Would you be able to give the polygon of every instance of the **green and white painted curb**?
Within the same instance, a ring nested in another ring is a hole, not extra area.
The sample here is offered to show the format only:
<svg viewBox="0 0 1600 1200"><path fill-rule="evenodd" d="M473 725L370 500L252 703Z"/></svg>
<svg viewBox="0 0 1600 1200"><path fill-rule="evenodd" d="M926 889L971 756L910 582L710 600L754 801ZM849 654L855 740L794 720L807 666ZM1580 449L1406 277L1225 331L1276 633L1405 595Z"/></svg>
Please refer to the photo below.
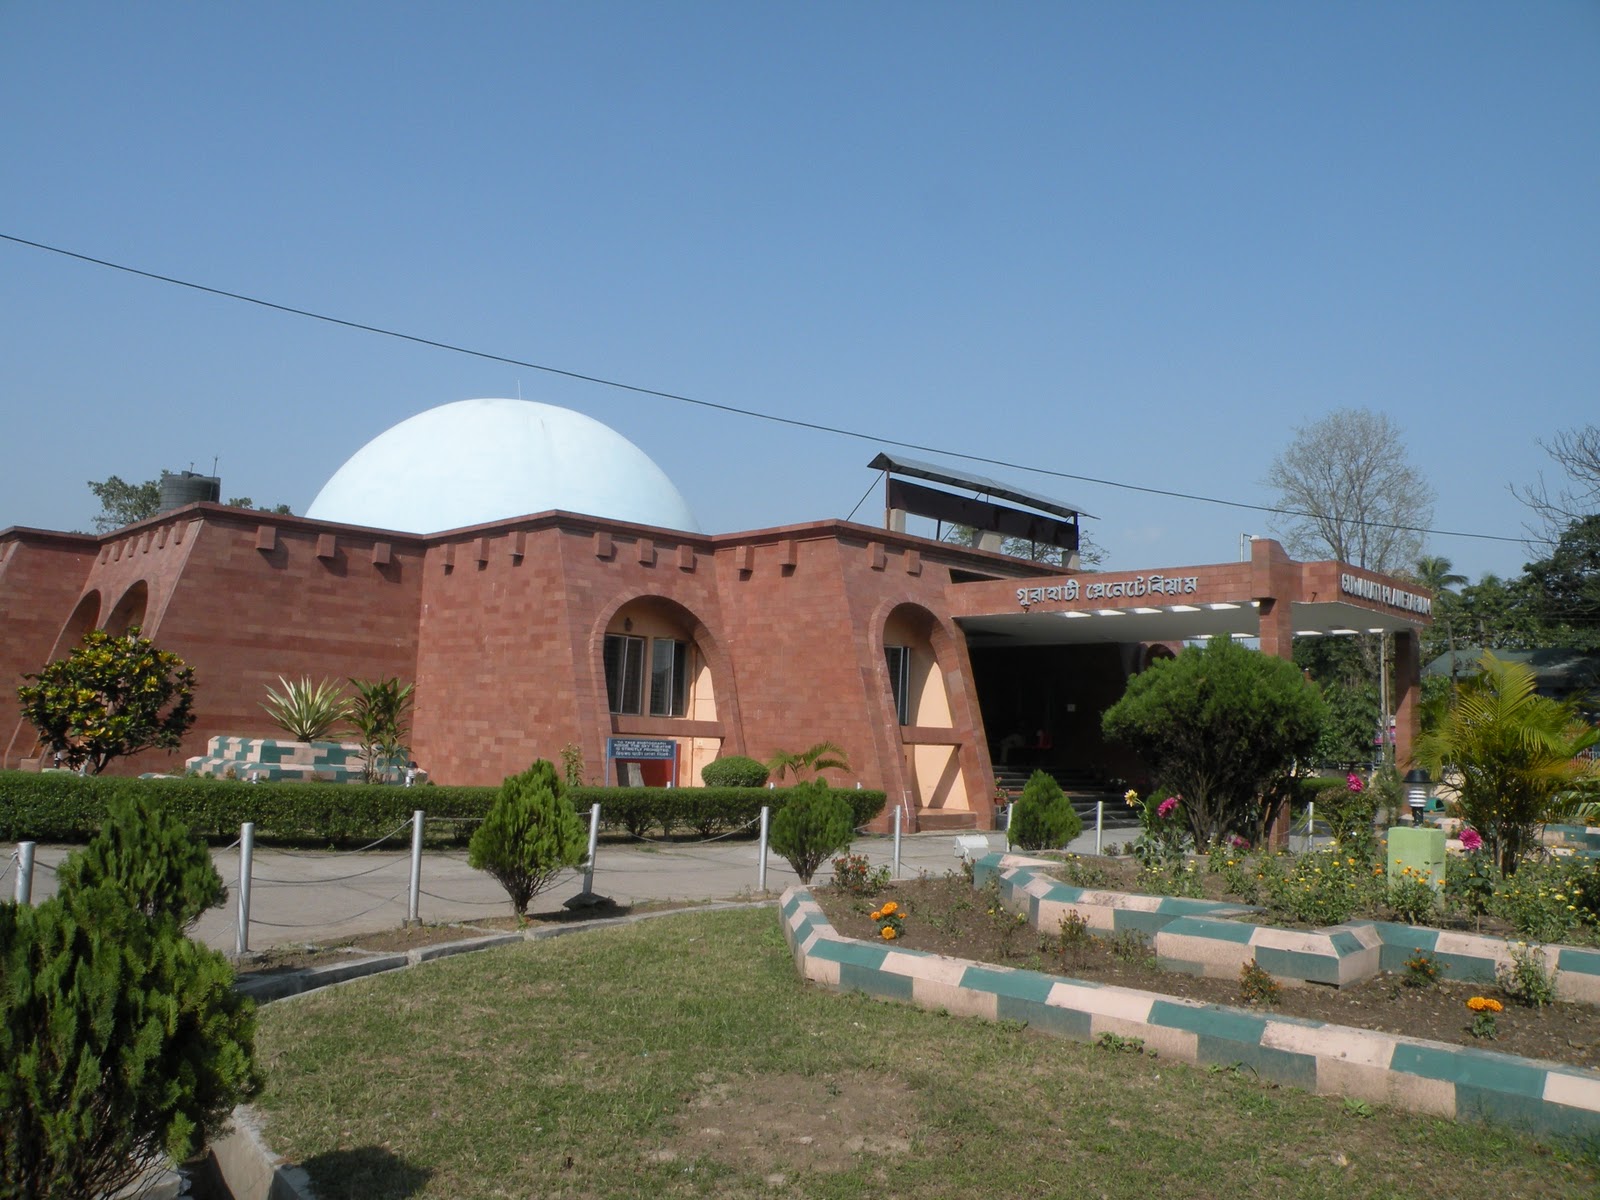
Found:
<svg viewBox="0 0 1600 1200"><path fill-rule="evenodd" d="M844 938L837 933L807 889L792 886L779 901L785 936L803 978L823 986L990 1020L1014 1020L1052 1034L1091 1042L1108 1033L1139 1039L1163 1056L1193 1064L1246 1065L1264 1078L1320 1094L1330 1094L1463 1120L1502 1124L1549 1136L1586 1139L1600 1136L1600 1072L1419 1039L1222 1006Z"/></svg>

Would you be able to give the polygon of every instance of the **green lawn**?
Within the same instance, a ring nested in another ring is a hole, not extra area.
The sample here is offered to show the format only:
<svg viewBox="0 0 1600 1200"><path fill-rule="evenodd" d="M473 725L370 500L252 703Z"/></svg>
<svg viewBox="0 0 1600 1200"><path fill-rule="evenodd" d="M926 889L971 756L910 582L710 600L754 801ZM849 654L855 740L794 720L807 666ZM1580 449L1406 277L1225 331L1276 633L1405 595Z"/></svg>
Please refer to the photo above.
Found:
<svg viewBox="0 0 1600 1200"><path fill-rule="evenodd" d="M321 1199L688 1196L881 1197L1056 1196L1146 1200L1229 1196L1493 1200L1600 1196L1600 1166L1593 1152L1551 1148L1507 1134L1265 1086L1246 1074L1192 1068L1137 1052L1055 1040L1029 1031L831 994L799 982L771 909L695 914L476 954L352 984L262 1010L260 1045L270 1082L262 1101L273 1148L308 1167Z"/></svg>

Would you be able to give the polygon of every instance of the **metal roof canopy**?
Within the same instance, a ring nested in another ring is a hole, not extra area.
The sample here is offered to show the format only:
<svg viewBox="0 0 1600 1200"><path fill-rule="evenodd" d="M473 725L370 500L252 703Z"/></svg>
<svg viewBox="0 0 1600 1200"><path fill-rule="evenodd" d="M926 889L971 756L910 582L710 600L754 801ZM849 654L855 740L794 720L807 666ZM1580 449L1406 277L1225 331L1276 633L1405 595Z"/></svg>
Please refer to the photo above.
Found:
<svg viewBox="0 0 1600 1200"><path fill-rule="evenodd" d="M869 468L973 490L983 494L1030 506L1040 511L1069 519L1079 516L1096 517L1077 507L980 476L961 473L946 467L904 458L895 458L881 452L868 464Z"/></svg>

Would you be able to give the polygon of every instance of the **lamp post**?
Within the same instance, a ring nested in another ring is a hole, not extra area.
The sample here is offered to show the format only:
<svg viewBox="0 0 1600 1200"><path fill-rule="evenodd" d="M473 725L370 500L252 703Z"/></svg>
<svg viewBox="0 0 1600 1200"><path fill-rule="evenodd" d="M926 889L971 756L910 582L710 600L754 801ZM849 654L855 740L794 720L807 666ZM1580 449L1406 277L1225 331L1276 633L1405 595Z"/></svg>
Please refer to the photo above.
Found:
<svg viewBox="0 0 1600 1200"><path fill-rule="evenodd" d="M1403 781L1407 789L1407 798L1414 825L1419 826L1423 824L1423 820L1432 792L1432 783L1428 772L1422 768L1414 767L1405 774Z"/></svg>

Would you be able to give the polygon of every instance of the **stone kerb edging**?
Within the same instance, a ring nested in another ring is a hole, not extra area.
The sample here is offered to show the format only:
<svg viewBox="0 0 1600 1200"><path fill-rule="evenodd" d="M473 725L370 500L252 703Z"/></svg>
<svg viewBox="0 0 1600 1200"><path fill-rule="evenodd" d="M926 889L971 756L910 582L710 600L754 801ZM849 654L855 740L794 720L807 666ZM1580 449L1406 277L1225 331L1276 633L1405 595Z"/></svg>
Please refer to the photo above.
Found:
<svg viewBox="0 0 1600 1200"><path fill-rule="evenodd" d="M1510 968L1512 942L1496 937L1375 921L1360 921L1312 930L1283 929L1241 921L1260 909L1239 904L1104 891L1070 886L1041 872L1058 864L993 853L974 864L974 881L978 887L995 877L1003 900L1025 910L1033 928L1052 934L1068 911L1076 911L1096 932L1140 931L1148 936L1163 970L1235 980L1241 967L1252 959L1281 982L1292 987L1309 983L1348 986L1376 977L1381 971L1399 971L1420 950L1436 957L1442 978L1467 983L1495 984L1500 968ZM1552 945L1539 948L1549 971L1556 972L1556 998L1572 1002L1600 1004L1600 951Z"/></svg>
<svg viewBox="0 0 1600 1200"><path fill-rule="evenodd" d="M403 953L355 953L350 960L269 976L258 976L236 980L236 989L261 1004L290 998L371 975L414 966L460 954L491 949L522 941L534 941L683 914L771 906L772 900L713 903L498 934L490 934L413 948ZM272 1151L263 1137L260 1116L250 1105L239 1105L232 1113L229 1131L208 1146L234 1200L317 1200L305 1172Z"/></svg>
<svg viewBox="0 0 1600 1200"><path fill-rule="evenodd" d="M1106 1033L1141 1038L1150 1049L1191 1064L1246 1065L1263 1077L1319 1094L1332 1094L1457 1119L1507 1124L1547 1136L1582 1138L1600 1137L1600 1072L1413 1038L1228 1007L844 938L833 928L807 889L789 888L779 901L784 932L802 977L823 986L965 1015L1021 1022L1054 1035L1092 1042Z"/></svg>

